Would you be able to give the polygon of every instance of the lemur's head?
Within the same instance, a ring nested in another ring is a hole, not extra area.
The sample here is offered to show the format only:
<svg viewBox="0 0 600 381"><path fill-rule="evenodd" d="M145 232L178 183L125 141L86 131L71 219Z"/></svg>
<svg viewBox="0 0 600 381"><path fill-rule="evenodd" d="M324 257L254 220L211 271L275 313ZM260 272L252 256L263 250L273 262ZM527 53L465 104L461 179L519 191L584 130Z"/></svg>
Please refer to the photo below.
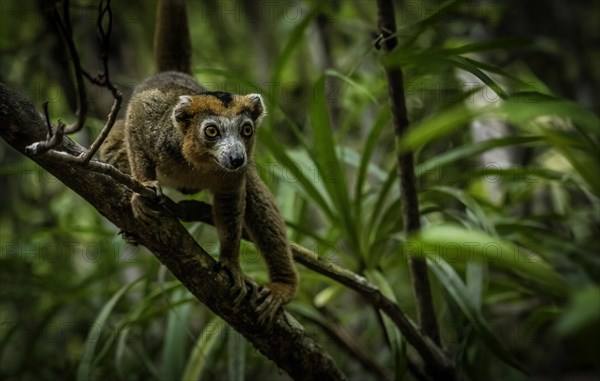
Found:
<svg viewBox="0 0 600 381"><path fill-rule="evenodd" d="M227 171L235 171L245 167L252 153L256 128L265 116L266 111L262 97L258 94L240 95L222 92L206 92L201 94L180 96L172 114L173 123L180 129L184 136L183 154L189 162L200 167L216 164L218 169L223 169Z"/></svg>

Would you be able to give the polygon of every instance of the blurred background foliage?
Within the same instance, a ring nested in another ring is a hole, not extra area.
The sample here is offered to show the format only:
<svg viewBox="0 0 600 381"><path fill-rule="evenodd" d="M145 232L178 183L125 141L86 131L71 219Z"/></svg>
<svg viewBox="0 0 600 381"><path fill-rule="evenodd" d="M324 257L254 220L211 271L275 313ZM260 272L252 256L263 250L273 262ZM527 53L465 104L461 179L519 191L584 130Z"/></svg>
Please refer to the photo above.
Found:
<svg viewBox="0 0 600 381"><path fill-rule="evenodd" d="M270 114L260 131L256 162L288 222L290 238L315 251L320 257L368 277L413 317L416 311L406 260L411 255L427 255L444 348L456 362L460 376L467 380L590 379L600 371L600 293L598 284L600 272L600 173L599 169L600 5L595 1L396 1L399 48L386 58L376 47L377 23L375 1L190 1L188 7L194 52L194 72L209 90L264 93ZM280 371L189 294L144 248L124 245L113 226L70 190L3 143L0 147L0 378L9 380L100 379L288 379ZM420 360L395 328L356 294L326 278L300 267L302 281L299 294L288 310L321 342L351 379L419 379L411 370ZM75 93L67 53L46 10L52 1L5 1L0 6L0 79L38 106L49 100L51 119L73 120ZM114 21L110 61L113 79L127 96L141 79L152 73L152 41L155 1L113 2ZM415 238L403 236L394 150L415 150L423 233ZM72 18L76 41L84 65L91 73L101 68L95 26L97 3L72 0ZM384 71L385 64L402 66L412 131L402 141L394 141ZM89 86L91 114L87 129L73 138L86 145L102 125L112 100L106 91ZM243 269L260 282L268 280L265 269L252 245L242 244ZM210 254L218 254L218 241L213 228L191 222L189 230Z"/></svg>

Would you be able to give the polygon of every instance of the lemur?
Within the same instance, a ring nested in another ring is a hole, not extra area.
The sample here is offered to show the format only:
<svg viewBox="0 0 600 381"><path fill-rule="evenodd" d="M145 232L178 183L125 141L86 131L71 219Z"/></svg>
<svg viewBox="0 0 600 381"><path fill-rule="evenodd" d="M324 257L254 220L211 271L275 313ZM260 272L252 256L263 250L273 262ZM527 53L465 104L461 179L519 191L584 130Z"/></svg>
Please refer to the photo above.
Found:
<svg viewBox="0 0 600 381"><path fill-rule="evenodd" d="M256 130L267 112L260 94L241 95L224 92L208 92L191 76L191 46L186 7L183 0L158 0L154 42L155 62L158 73L148 78L136 87L127 108L125 120L117 122L100 150L100 158L128 173L161 196L161 186L171 187L189 193L207 190L214 194L213 217L220 241L219 268L226 270L232 280L231 292L234 306L247 296L245 276L240 267L239 248L243 227L263 255L269 271L270 283L258 291L253 291L260 322L270 321L281 306L290 302L295 296L298 280L285 230L285 224L270 192L258 175L252 156ZM153 202L134 192L131 201L134 217L149 223L160 223L157 213L151 206Z"/></svg>

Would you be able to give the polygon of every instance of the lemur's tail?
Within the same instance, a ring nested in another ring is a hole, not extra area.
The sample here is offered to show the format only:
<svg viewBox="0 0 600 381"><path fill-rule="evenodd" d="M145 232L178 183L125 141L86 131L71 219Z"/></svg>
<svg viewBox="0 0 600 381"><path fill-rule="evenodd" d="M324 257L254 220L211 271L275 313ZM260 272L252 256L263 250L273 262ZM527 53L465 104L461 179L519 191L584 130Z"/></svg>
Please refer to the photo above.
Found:
<svg viewBox="0 0 600 381"><path fill-rule="evenodd" d="M172 71L177 71L191 74L191 43L186 6L184 0L159 0L157 7L154 40L154 57L157 72Z"/></svg>

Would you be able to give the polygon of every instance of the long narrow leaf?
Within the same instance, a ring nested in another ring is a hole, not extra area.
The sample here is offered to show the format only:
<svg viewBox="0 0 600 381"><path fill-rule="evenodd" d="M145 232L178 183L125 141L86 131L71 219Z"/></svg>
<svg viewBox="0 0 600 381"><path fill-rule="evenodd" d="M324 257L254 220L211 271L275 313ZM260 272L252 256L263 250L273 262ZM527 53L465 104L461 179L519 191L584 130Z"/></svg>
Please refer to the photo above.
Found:
<svg viewBox="0 0 600 381"><path fill-rule="evenodd" d="M464 159L471 158L484 152L498 148L517 145L529 145L543 141L543 137L533 136L516 136L504 138L492 139L474 143L469 143L438 155L417 165L416 170L417 176L421 176L428 172L438 170L442 168L446 165Z"/></svg>
<svg viewBox="0 0 600 381"><path fill-rule="evenodd" d="M367 87L355 81L348 76L341 73L337 71L332 69L327 69L325 74L332 77L338 78L342 80L358 91L358 92L367 97L375 104L377 103L376 97L371 93Z"/></svg>
<svg viewBox="0 0 600 381"><path fill-rule="evenodd" d="M191 354L188 358L182 379L185 381L194 381L203 380L202 376L206 371L210 367L214 364L215 353L223 342L223 329L227 326L220 318L215 317L206 324L204 329L199 335L193 347Z"/></svg>
<svg viewBox="0 0 600 381"><path fill-rule="evenodd" d="M333 137L333 133L329 120L328 110L326 106L327 98L326 98L324 77L321 77L315 84L313 88L313 93L314 97L310 106L310 119L314 140L315 163L331 199L334 203L336 207L336 211L339 216L338 220L348 240L355 249L359 249L358 237L349 198L348 185L346 179L344 167L338 157L336 150L336 143Z"/></svg>
<svg viewBox="0 0 600 381"><path fill-rule="evenodd" d="M86 381L94 378L94 355L97 344L100 342L100 334L103 330L112 311L120 299L132 288L143 280L145 278L141 278L120 288L103 307L98 316L95 320L88 334L85 345L83 356L77 370L77 380L82 381Z"/></svg>
<svg viewBox="0 0 600 381"><path fill-rule="evenodd" d="M403 152L415 150L434 140L440 139L464 126L482 112L481 110L470 110L464 105L460 104L440 111L434 115L417 123L413 124L407 133L398 143L398 148Z"/></svg>
<svg viewBox="0 0 600 381"><path fill-rule="evenodd" d="M234 335L228 335L227 342L227 349L228 379L234 381L243 381L244 379L246 363L246 339L240 334L236 334Z"/></svg>
<svg viewBox="0 0 600 381"><path fill-rule="evenodd" d="M501 49L509 49L529 44L531 41L528 39L520 37L509 37L505 38L499 38L488 40L478 41L462 45L463 46L441 49L444 54L460 55L461 54L471 53L494 50Z"/></svg>
<svg viewBox="0 0 600 381"><path fill-rule="evenodd" d="M514 272L544 287L550 294L563 297L568 293L569 287L560 275L555 272L536 252L528 252L516 245L478 231L472 231L452 225L438 225L424 228L419 235L411 239L407 249L415 254L426 255L433 261L441 259L447 262L464 263L471 261L482 261L487 262L492 266L500 268L510 272Z"/></svg>
<svg viewBox="0 0 600 381"><path fill-rule="evenodd" d="M363 190L365 186L367 171L370 162L378 140L382 130L385 128L390 116L389 108L385 107L379 114L365 142L362 155L355 187L355 191L354 194L357 220L361 221L360 217L361 213L362 205Z"/></svg>
<svg viewBox="0 0 600 381"><path fill-rule="evenodd" d="M472 63L472 61L468 60L463 57L447 57L446 60L457 67L461 69L469 72L474 75L479 79L486 85L492 89L501 99L508 99L508 94L504 91L500 85L478 67Z"/></svg>
<svg viewBox="0 0 600 381"><path fill-rule="evenodd" d="M186 341L189 332L187 323L191 315L191 303L187 303L176 305L176 304L186 300L186 296L190 293L187 290L182 288L175 291L170 299L171 308L168 314L163 347L161 358L161 375L163 379L177 379L181 374L185 366L185 360L187 348Z"/></svg>
<svg viewBox="0 0 600 381"><path fill-rule="evenodd" d="M459 189L446 186L435 186L437 187L432 187L425 190L425 195L430 192L442 194L455 198L457 200L467 207L473 214L476 220L476 222L483 230L489 234L495 235L495 228L493 224L489 219L477 201L467 193Z"/></svg>
<svg viewBox="0 0 600 381"><path fill-rule="evenodd" d="M381 313L384 329L390 345L392 354L394 361L394 366L395 380L402 380L408 368L408 360L406 352L406 343L404 337L390 318L385 314ZM395 302L396 302L396 298L390 285L382 273L376 270L369 270L365 272L367 279L374 283L385 296Z"/></svg>
<svg viewBox="0 0 600 381"><path fill-rule="evenodd" d="M265 143L266 143L271 153L275 158L279 165L283 166L292 176L309 198L308 200L317 204L322 212L330 219L334 219L335 217L330 205L322 194L316 189L314 182L303 173L296 163L277 141L269 134L267 132L263 135Z"/></svg>
<svg viewBox="0 0 600 381"><path fill-rule="evenodd" d="M432 261L428 261L429 266L438 279L469 321L482 340L492 352L508 364L522 371L525 371L523 367L512 353L508 351L506 346L492 331L489 325L482 315L481 312L473 302L471 298L471 294L458 275L450 265L442 260L436 262Z"/></svg>

